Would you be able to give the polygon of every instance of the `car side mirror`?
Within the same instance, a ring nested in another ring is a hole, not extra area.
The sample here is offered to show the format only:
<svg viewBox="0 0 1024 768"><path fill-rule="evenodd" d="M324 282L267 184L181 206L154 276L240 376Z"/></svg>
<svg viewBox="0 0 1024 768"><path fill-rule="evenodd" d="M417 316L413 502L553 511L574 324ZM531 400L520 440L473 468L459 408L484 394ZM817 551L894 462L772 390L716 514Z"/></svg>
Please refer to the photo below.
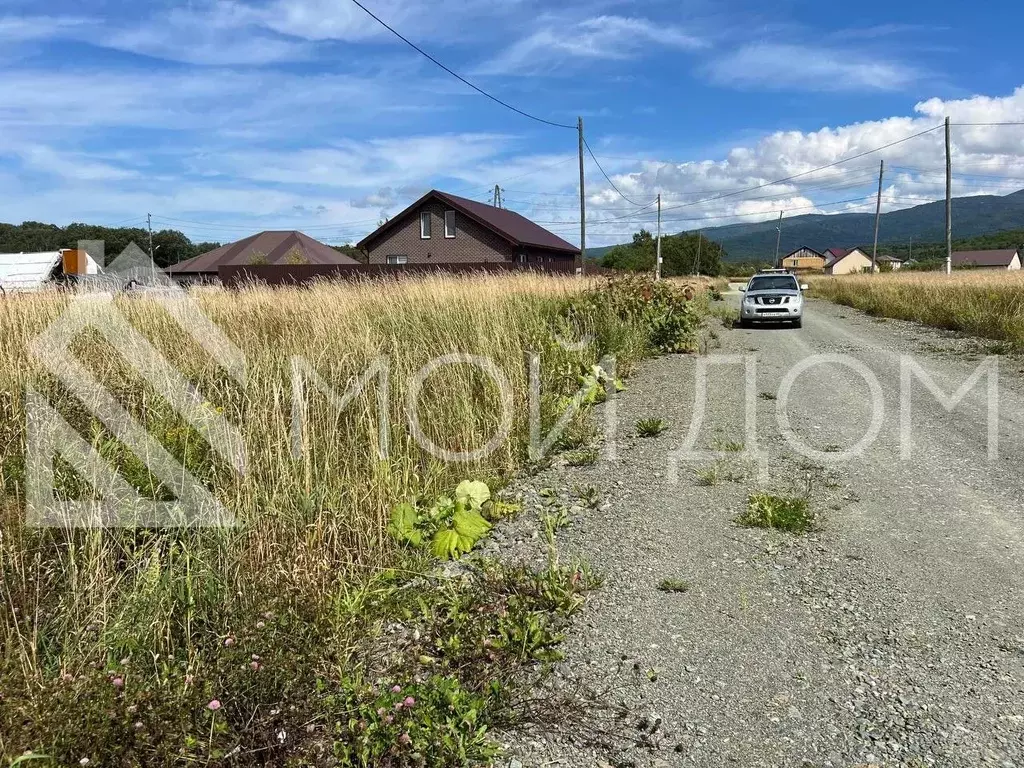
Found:
<svg viewBox="0 0 1024 768"><path fill-rule="evenodd" d="M808 284L800 284L800 289L801 291L805 291L809 290L809 288Z"/></svg>
<svg viewBox="0 0 1024 768"><path fill-rule="evenodd" d="M745 287L740 287L738 290L742 293L746 292L746 287L744 286Z"/></svg>

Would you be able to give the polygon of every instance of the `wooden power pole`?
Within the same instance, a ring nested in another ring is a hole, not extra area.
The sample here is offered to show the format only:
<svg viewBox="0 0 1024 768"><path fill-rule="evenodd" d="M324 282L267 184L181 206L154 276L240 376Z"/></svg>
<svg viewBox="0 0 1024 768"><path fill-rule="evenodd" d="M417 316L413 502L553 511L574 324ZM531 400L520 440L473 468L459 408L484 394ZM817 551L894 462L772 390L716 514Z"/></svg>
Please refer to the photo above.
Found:
<svg viewBox="0 0 1024 768"><path fill-rule="evenodd" d="M580 186L580 215L581 219L580 224L580 271L582 275L585 271L586 245L586 217L585 194L584 149L584 130L583 117L578 117L578 140Z"/></svg>
<svg viewBox="0 0 1024 768"><path fill-rule="evenodd" d="M874 274L877 269L877 251L879 230L881 207L881 200L883 184L884 168L884 160L880 160L880 166L876 210L873 252L872 250L871 273Z"/></svg>
<svg viewBox="0 0 1024 768"><path fill-rule="evenodd" d="M777 242L775 252L774 267L779 267L779 256L781 241L781 232L783 216L784 211L780 211L779 220L777 226Z"/></svg>
<svg viewBox="0 0 1024 768"><path fill-rule="evenodd" d="M656 252L656 280L660 281L662 277L661 228L661 194L659 193L657 197L657 229Z"/></svg>
<svg viewBox="0 0 1024 768"><path fill-rule="evenodd" d="M946 275L951 274L952 268L952 213L951 209L952 187L950 119L947 115L945 119L945 147L946 169L946 199L945 214L946 236Z"/></svg>

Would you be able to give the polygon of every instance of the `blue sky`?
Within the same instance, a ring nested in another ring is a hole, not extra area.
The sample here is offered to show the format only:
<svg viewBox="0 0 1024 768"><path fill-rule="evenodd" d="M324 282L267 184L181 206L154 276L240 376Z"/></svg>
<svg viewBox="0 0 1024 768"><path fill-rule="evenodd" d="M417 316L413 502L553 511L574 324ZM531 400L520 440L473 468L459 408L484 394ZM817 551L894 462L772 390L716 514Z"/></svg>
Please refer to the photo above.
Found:
<svg viewBox="0 0 1024 768"><path fill-rule="evenodd" d="M266 228L298 228L330 243L357 240L431 186L482 200L500 182L509 206L576 240L578 213L575 132L534 123L482 98L407 48L348 0L203 0L177 5L99 0L39 3L0 0L0 220L140 224L151 211L155 228L179 228L194 239L229 241ZM857 4L568 0L554 4L529 0L365 0L379 16L470 79L522 109L558 123L585 119L588 141L621 192L639 203L663 194L668 232L810 212L868 211L879 157L887 160L885 208L903 207L942 196L942 132L932 133L868 157L786 184L703 203L699 200L802 172L938 125L946 114L961 122L1024 121L1024 82L1019 43L1024 10L1019 3L863 2ZM956 126L954 130L955 194L1005 193L1024 186L1024 126ZM587 160L590 244L619 242L653 219L619 197Z"/></svg>

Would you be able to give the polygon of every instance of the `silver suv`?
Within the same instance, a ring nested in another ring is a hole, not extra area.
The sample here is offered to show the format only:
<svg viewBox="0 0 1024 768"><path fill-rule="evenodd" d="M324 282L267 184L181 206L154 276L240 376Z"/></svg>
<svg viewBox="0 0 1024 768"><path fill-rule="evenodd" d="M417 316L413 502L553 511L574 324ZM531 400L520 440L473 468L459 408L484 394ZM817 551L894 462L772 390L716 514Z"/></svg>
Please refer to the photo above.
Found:
<svg viewBox="0 0 1024 768"><path fill-rule="evenodd" d="M797 328L802 326L803 298L802 292L808 287L799 283L795 276L782 272L756 274L747 284L741 306L739 326L748 326L755 322L792 322Z"/></svg>

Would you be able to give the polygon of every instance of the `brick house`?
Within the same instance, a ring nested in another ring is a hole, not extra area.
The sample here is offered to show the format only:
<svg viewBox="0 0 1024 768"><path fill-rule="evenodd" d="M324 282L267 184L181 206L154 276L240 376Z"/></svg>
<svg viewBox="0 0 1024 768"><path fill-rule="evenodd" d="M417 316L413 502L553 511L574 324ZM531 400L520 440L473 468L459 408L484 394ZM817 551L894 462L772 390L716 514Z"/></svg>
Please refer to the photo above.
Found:
<svg viewBox="0 0 1024 768"><path fill-rule="evenodd" d="M442 192L432 190L358 243L358 247L367 254L367 263L375 265L391 264L510 263L526 265L543 264L562 266L579 265L580 249L515 212Z"/></svg>

